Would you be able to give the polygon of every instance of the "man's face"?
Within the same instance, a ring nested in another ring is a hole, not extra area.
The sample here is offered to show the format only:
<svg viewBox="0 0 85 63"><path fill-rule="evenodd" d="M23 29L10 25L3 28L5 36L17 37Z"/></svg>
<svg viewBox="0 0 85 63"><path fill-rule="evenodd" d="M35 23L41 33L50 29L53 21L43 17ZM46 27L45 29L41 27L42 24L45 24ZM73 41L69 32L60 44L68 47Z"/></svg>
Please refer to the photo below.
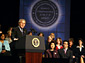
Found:
<svg viewBox="0 0 85 63"><path fill-rule="evenodd" d="M63 48L68 48L68 42L64 42L63 46L65 47Z"/></svg>
<svg viewBox="0 0 85 63"><path fill-rule="evenodd" d="M26 23L23 19L22 21L19 22L19 26L22 28L24 28Z"/></svg>

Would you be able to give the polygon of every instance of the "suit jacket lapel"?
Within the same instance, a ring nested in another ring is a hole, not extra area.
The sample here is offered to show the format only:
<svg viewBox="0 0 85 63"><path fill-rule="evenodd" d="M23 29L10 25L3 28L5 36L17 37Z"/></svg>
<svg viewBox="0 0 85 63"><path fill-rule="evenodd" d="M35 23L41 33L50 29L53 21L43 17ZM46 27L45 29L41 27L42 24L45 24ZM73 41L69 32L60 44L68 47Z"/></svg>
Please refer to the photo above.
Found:
<svg viewBox="0 0 85 63"><path fill-rule="evenodd" d="M22 37L22 32L20 30L18 26L18 28L19 32Z"/></svg>
<svg viewBox="0 0 85 63"><path fill-rule="evenodd" d="M63 53L64 54L65 54L64 47L62 51Z"/></svg>
<svg viewBox="0 0 85 63"><path fill-rule="evenodd" d="M26 34L25 28L24 30L23 28L23 33Z"/></svg>
<svg viewBox="0 0 85 63"><path fill-rule="evenodd" d="M67 48L66 54L68 54L68 50Z"/></svg>

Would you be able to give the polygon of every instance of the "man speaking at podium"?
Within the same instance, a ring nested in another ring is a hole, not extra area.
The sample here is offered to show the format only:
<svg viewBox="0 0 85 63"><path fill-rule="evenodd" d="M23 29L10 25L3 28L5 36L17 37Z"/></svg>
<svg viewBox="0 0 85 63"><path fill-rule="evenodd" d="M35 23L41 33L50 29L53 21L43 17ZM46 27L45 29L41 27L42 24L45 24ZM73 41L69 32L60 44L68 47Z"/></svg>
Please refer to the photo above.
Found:
<svg viewBox="0 0 85 63"><path fill-rule="evenodd" d="M26 36L27 32L28 31L24 28L26 24L26 23L25 19L20 19L18 22L18 27L15 27L12 31L12 38L13 42L9 45L11 45L11 51L13 56L15 56L19 57L17 53L18 53L15 49L15 43L18 42L19 39L25 36ZM18 59L19 59L19 58L18 57Z"/></svg>
<svg viewBox="0 0 85 63"><path fill-rule="evenodd" d="M27 30L24 28L26 23L25 19L20 19L18 23L19 25L19 26L13 29L12 38L14 41L18 40L19 39L27 34Z"/></svg>

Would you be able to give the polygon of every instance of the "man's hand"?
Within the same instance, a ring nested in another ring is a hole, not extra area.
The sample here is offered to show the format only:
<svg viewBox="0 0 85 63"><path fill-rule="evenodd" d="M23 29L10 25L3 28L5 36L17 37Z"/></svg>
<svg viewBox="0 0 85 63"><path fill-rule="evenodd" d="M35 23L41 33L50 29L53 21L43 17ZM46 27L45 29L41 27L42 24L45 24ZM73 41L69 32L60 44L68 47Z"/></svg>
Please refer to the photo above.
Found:
<svg viewBox="0 0 85 63"><path fill-rule="evenodd" d="M18 38L14 38L14 41L18 40Z"/></svg>
<svg viewBox="0 0 85 63"><path fill-rule="evenodd" d="M72 57L75 58L75 56Z"/></svg>

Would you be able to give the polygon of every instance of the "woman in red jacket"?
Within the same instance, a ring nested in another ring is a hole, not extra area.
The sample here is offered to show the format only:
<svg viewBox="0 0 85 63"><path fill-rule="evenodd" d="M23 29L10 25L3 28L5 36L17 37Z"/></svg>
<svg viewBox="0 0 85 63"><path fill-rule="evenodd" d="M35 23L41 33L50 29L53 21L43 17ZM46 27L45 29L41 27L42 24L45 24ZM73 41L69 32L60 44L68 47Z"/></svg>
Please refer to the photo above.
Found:
<svg viewBox="0 0 85 63"><path fill-rule="evenodd" d="M62 43L62 39L61 38L57 38L56 41L57 42L56 45L56 50L61 49L63 48Z"/></svg>

